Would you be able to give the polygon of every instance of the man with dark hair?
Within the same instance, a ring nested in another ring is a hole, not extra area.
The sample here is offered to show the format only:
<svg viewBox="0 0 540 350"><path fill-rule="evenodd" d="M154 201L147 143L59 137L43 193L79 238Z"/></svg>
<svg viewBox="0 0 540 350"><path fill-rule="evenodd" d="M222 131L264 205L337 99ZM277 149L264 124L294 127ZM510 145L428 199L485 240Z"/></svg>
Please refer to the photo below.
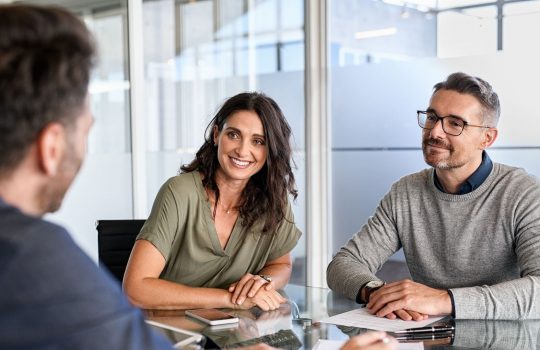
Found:
<svg viewBox="0 0 540 350"><path fill-rule="evenodd" d="M138 349L172 348L166 340L146 327L141 311L132 307L123 295L119 285L108 275L101 272L97 267L75 244L65 229L41 219L44 214L58 209L84 158L87 138L93 119L89 108L88 87L90 72L94 58L94 45L91 35L81 21L66 11L57 8L19 5L0 5L0 267L0 349L46 348L51 349Z"/></svg>
<svg viewBox="0 0 540 350"><path fill-rule="evenodd" d="M334 257L327 270L328 285L338 292L367 305L369 312L381 317L421 320L430 315L450 315L464 319L540 319L540 182L522 169L492 162L485 151L496 140L500 106L498 96L486 81L463 73L454 73L443 82L436 84L427 111L417 111L419 127L423 128L422 146L425 162L432 167L404 177L395 183L379 205L374 214L362 228ZM385 261L401 247L413 280L404 280L386 284L374 275Z"/></svg>

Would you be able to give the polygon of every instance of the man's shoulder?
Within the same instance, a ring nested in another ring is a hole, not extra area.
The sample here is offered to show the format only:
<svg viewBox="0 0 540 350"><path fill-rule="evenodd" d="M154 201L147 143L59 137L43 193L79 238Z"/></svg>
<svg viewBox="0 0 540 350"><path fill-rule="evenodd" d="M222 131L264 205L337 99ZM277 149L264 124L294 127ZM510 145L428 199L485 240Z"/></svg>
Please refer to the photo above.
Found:
<svg viewBox="0 0 540 350"><path fill-rule="evenodd" d="M410 174L405 175L395 182L392 186L394 189L407 187L414 186L415 188L421 185L426 184L428 179L432 176L433 168L427 168Z"/></svg>
<svg viewBox="0 0 540 350"><path fill-rule="evenodd" d="M527 172L525 169L500 163L494 163L494 171L495 175L499 180L504 182L506 186L517 187L540 187L540 182L538 177Z"/></svg>
<svg viewBox="0 0 540 350"><path fill-rule="evenodd" d="M509 174L513 176L519 176L526 177L537 180L535 176L527 172L524 168L513 166L506 164L494 162L494 168L501 174L506 175L504 174Z"/></svg>
<svg viewBox="0 0 540 350"><path fill-rule="evenodd" d="M0 212L0 261L2 268L0 272L0 282L3 286L1 295L11 290L15 293L12 298L24 298L27 293L31 295L41 288L43 293L67 293L71 290L74 294L79 289L73 286L62 291L62 287L57 288L59 284L68 284L72 283L84 286L86 279L95 279L94 283L105 285L109 284L109 277L102 273L97 266L81 249L73 240L67 230L58 225L39 218L26 215L11 207L1 207ZM33 290L25 288L29 285L33 285ZM5 279L9 279L9 283L5 284Z"/></svg>
<svg viewBox="0 0 540 350"><path fill-rule="evenodd" d="M72 239L64 228L56 224L44 220L40 218L29 216L24 214L17 209L12 207L2 207L0 210L0 226L3 228L0 231L0 244L4 245L8 245L19 250L34 247L38 248L43 246L44 243L49 244L53 243L62 245L69 244Z"/></svg>
<svg viewBox="0 0 540 350"><path fill-rule="evenodd" d="M0 210L0 225L4 225L0 237L0 263L2 267L0 271L0 309L9 310L6 315L0 315L0 344L19 344L22 340L15 330L30 327L34 331L24 341L31 345L41 339L54 339L64 341L63 334L80 334L83 339L87 330L98 329L104 334L101 324L107 324L112 329L123 323L129 323L131 317L139 317L124 296L118 283L100 269L77 245L66 230L60 226L38 218L29 217L21 213Z"/></svg>
<svg viewBox="0 0 540 350"><path fill-rule="evenodd" d="M87 256L73 240L69 234L63 227L39 218L30 217L23 214L10 214L0 210L0 224L2 228L0 236L0 259L3 267L0 273L0 281L10 277L9 289L21 288L21 296L27 293L35 293L23 287L29 282L36 288L55 291L54 283L75 283L84 285L85 281L81 276L91 279L107 279L98 269L97 265ZM78 289L73 287L73 291Z"/></svg>

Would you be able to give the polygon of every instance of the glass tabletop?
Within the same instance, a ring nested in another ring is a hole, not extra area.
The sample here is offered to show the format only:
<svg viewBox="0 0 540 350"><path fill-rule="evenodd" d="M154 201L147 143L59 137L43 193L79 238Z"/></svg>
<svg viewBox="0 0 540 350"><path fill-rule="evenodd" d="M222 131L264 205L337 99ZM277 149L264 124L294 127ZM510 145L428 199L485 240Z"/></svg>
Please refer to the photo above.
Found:
<svg viewBox="0 0 540 350"><path fill-rule="evenodd" d="M355 335L363 333L366 329L333 325L319 322L324 318L359 308L359 305L327 289L294 285L288 285L281 293L290 300L277 310L265 312L257 308L249 310L224 310L239 317L239 322L231 325L209 326L184 315L184 311L168 310L146 310L146 314L149 319L172 326L201 333L206 336L209 347L238 347L262 341L288 349L312 349L319 339L338 340L344 341ZM452 320L455 324L454 337L424 341L424 347L431 349L540 349L540 320L524 321L460 320Z"/></svg>

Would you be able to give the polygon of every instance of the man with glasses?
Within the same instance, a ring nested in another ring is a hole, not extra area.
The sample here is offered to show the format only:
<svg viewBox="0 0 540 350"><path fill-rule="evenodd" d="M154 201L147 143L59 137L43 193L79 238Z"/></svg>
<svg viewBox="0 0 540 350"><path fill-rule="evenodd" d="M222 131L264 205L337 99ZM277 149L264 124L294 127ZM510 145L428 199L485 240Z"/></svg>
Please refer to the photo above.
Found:
<svg viewBox="0 0 540 350"><path fill-rule="evenodd" d="M422 129L422 148L425 162L432 167L404 177L394 184L367 223L334 257L328 268L327 275L330 288L360 303L366 303L369 311L377 316L392 319L421 320L430 315L451 315L464 319L540 319L540 182L522 169L492 162L485 150L496 140L500 106L498 96L487 81L461 73L454 73L441 83L436 84L428 108L417 112L419 125ZM387 259L402 247L413 280L404 280L388 283L381 281L374 275Z"/></svg>

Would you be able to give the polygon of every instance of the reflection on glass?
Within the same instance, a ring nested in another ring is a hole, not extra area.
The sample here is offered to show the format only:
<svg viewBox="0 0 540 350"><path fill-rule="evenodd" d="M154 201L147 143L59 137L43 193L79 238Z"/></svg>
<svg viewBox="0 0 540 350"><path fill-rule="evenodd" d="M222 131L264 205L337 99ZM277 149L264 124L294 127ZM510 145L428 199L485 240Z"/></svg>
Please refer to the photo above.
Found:
<svg viewBox="0 0 540 350"><path fill-rule="evenodd" d="M129 129L129 111L128 104L129 82L127 78L127 64L125 38L126 19L124 11L120 8L116 10L111 10L104 13L84 17L87 24L95 36L99 49L99 63L94 71L90 87L92 98L92 109L94 114L95 122L89 141L88 148L88 153L118 153L129 152L130 148Z"/></svg>
<svg viewBox="0 0 540 350"><path fill-rule="evenodd" d="M491 53L497 51L497 8L494 6L481 7L457 11L449 11L440 13L437 18L438 22L437 32L438 38L438 44L437 48L438 56L442 58L446 57L463 56L469 55Z"/></svg>
<svg viewBox="0 0 540 350"><path fill-rule="evenodd" d="M433 14L422 9L405 7L388 4L382 1L346 0L330 2L330 60L332 66L344 66L366 64L388 60L399 61L419 57L434 56L436 52L436 39L435 35L436 21Z"/></svg>
<svg viewBox="0 0 540 350"><path fill-rule="evenodd" d="M540 1L527 1L508 4L504 7L504 13L503 26L504 30L503 34L504 50L507 51L522 52L530 55L531 51L538 55L540 52L540 43L535 40L524 40L534 33L540 32Z"/></svg>

